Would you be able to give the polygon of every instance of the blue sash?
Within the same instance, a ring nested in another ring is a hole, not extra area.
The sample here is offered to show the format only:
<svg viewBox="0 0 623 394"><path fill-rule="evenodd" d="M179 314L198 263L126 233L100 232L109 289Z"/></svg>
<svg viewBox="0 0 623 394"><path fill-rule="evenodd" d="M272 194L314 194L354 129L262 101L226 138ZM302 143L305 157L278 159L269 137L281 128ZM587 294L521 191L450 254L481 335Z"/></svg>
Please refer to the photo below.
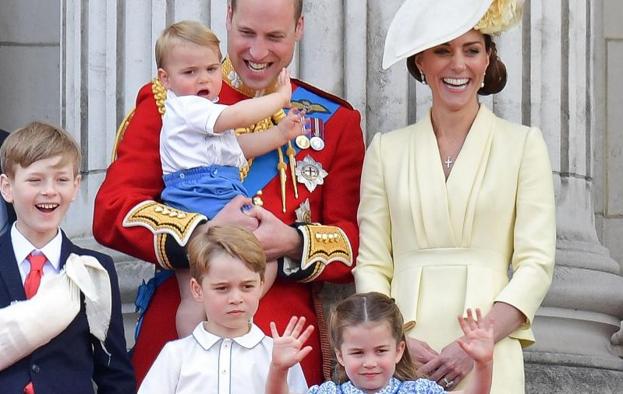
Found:
<svg viewBox="0 0 623 394"><path fill-rule="evenodd" d="M254 195L271 181L274 177L278 175L277 167L278 161L278 153L274 150L265 155L255 158L248 175L243 183L250 196ZM294 103L309 109L306 116L320 119L326 123L335 113L340 105L302 87L298 87L293 92L291 101ZM300 149L293 143L297 155ZM281 146L282 151L285 156L285 149Z"/></svg>

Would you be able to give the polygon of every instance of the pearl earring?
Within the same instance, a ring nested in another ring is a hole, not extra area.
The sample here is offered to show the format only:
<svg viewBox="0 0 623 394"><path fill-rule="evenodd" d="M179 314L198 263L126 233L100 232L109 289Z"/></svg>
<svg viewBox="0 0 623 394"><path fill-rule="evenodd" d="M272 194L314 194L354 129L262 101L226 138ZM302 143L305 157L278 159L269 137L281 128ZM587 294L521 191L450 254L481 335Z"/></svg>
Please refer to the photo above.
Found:
<svg viewBox="0 0 623 394"><path fill-rule="evenodd" d="M420 70L421 77L421 81L425 86L427 83L426 79L425 74L423 74Z"/></svg>
<svg viewBox="0 0 623 394"><path fill-rule="evenodd" d="M483 78L480 85L480 88L484 88L485 84L484 80L485 82L486 73L484 73L483 76Z"/></svg>

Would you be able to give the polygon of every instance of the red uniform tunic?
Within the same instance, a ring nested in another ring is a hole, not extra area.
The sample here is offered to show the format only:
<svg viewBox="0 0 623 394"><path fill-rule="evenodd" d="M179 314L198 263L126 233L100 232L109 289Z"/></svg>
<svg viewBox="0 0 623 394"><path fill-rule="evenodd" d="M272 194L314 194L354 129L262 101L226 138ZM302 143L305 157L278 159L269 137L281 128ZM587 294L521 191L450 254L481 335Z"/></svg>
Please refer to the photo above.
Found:
<svg viewBox="0 0 623 394"><path fill-rule="evenodd" d="M285 223L295 223L295 210L308 198L311 211L311 221L324 225L310 224L298 226L305 245L302 259L298 270L284 270L281 262L279 277L262 300L254 321L264 332L269 333L269 321L275 321L281 332L292 315L304 315L310 324L319 325L314 307L313 282L348 282L352 280L351 269L358 246L358 232L356 214L359 198L359 186L364 147L359 114L348 103L294 79L293 84L294 96L299 88L309 93L299 104L293 99L293 105L309 108L308 117L314 117L314 111L323 112L326 108L313 102L315 97L330 101L336 107L324 125L324 149L318 152L308 148L297 153L297 161L310 155L328 174L312 193L302 183L298 183L298 200L294 197L289 170L286 186L286 213L282 212L280 177L273 175L262 189L263 205ZM165 268L188 267L183 247L193 229L206 218L199 215L181 212L158 203L163 186L159 147L163 93L156 84L150 83L139 90L135 111L120 128L115 159L108 169L106 177L96 197L93 230L95 238L102 244ZM133 352L133 361L139 385L164 343L177 337L175 326L175 313L180 299L176 280L173 276L158 287L145 314L141 330ZM315 350L301 362L309 385L322 382L322 359L319 329L309 341ZM226 80L220 95L220 103L232 104L248 97L230 86L231 82ZM252 167L248 177L255 176Z"/></svg>

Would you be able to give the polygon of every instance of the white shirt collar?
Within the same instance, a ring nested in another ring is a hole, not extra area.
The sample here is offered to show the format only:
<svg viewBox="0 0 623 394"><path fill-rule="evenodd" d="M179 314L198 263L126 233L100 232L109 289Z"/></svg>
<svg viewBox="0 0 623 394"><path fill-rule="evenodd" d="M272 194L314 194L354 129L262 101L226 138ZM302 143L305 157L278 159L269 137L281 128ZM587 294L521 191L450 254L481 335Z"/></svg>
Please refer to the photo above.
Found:
<svg viewBox="0 0 623 394"><path fill-rule="evenodd" d="M252 349L261 342L265 335L259 327L252 323L248 333L236 338L230 338L234 341L239 344L239 345L248 349ZM201 322L194 330L192 334L199 345L205 350L209 350L214 345L223 339L225 339L221 337L213 334L205 330L203 322Z"/></svg>
<svg viewBox="0 0 623 394"><path fill-rule="evenodd" d="M62 234L59 228L57 232L56 236L51 240L41 249L36 248L26 237L24 237L17 228L14 222L11 229L11 236L12 244L18 266L25 262L29 254L34 250L45 255L48 261L57 272L60 268L60 258L62 242Z"/></svg>

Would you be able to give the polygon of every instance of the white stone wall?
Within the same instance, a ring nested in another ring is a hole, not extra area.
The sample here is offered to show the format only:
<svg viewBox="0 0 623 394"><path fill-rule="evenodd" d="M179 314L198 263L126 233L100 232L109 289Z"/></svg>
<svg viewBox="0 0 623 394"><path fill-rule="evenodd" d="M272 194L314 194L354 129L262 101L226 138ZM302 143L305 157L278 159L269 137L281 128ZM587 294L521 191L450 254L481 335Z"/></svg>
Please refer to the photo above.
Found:
<svg viewBox="0 0 623 394"><path fill-rule="evenodd" d="M0 7L0 81L2 96L0 103L0 128L10 131L22 126L35 119L59 123L60 106L59 101L59 68L60 58L59 54L60 36L60 3L56 1L18 0L2 0Z"/></svg>

